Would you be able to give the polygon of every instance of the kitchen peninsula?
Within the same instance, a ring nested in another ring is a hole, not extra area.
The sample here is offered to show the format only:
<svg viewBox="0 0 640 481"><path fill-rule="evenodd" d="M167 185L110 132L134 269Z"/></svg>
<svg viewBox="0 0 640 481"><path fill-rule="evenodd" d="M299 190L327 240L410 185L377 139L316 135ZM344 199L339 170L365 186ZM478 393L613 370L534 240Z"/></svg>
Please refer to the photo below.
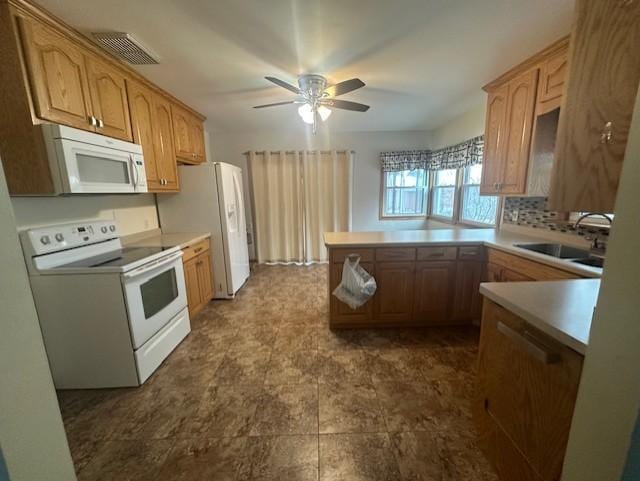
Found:
<svg viewBox="0 0 640 481"><path fill-rule="evenodd" d="M329 252L330 268L329 293L333 291L341 279L343 262L348 255L356 254L360 259L360 265L376 278L377 290L373 298L355 311L330 295L330 328L424 326L467 324L479 320L481 315L480 283L484 281L545 281L600 277L601 269L592 267L534 252L517 246L541 242L538 238L492 229L435 229L431 230L376 232L328 232L323 236Z"/></svg>

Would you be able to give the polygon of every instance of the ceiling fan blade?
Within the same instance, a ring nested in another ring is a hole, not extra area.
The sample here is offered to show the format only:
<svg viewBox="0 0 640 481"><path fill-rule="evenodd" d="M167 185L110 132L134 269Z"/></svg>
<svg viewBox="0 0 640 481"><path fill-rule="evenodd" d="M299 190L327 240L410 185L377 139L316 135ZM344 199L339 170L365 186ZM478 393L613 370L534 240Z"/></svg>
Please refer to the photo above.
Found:
<svg viewBox="0 0 640 481"><path fill-rule="evenodd" d="M364 104L348 101L335 99L327 99L320 101L320 103L330 108L334 108L354 111L365 112L371 107Z"/></svg>
<svg viewBox="0 0 640 481"><path fill-rule="evenodd" d="M355 90L365 86L364 82L357 78L352 79L348 80L337 83L326 88L325 91L330 97L338 96Z"/></svg>
<svg viewBox="0 0 640 481"><path fill-rule="evenodd" d="M297 102L293 100L290 101L286 101L274 103L266 104L255 106L252 108L256 108L256 109L268 107L284 105L289 104L293 104Z"/></svg>
<svg viewBox="0 0 640 481"><path fill-rule="evenodd" d="M275 77L270 77L268 76L264 78L269 81L288 90L297 94L300 94L300 90L296 87Z"/></svg>

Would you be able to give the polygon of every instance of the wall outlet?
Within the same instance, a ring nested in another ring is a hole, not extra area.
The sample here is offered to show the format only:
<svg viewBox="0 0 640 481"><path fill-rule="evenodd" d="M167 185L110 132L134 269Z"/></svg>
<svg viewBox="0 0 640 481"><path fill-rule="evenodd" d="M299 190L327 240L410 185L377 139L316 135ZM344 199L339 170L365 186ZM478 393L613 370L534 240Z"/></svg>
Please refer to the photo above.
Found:
<svg viewBox="0 0 640 481"><path fill-rule="evenodd" d="M513 222L517 222L519 217L519 209L513 209L511 212L510 217L510 221Z"/></svg>

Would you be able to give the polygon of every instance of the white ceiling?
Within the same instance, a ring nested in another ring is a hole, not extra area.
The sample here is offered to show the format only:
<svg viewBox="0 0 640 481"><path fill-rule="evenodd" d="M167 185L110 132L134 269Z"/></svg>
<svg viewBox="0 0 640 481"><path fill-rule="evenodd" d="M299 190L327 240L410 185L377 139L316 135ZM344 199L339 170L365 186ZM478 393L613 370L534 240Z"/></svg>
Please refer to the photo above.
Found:
<svg viewBox="0 0 640 481"><path fill-rule="evenodd" d="M160 65L139 67L140 72L207 116L211 127L220 130L260 130L284 127L300 120L293 105L254 111L253 105L292 99L293 94L264 80L265 75L275 76L295 84L298 73L322 73L335 82L354 77L360 77L368 86L340 98L372 105L367 113L336 111L328 122L333 131L418 130L435 128L484 101L481 86L515 64L569 32L574 0L186 0L35 0L84 33L102 30L130 32L160 56Z"/></svg>

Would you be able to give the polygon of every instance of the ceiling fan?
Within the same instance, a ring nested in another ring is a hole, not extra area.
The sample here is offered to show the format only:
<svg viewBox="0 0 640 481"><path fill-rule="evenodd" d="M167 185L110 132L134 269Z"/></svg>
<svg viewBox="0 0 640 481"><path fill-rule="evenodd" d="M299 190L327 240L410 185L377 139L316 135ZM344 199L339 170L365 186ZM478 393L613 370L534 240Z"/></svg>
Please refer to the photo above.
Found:
<svg viewBox="0 0 640 481"><path fill-rule="evenodd" d="M315 74L305 74L298 77L298 87L274 77L265 77L265 79L302 97L298 99L255 106L254 108L261 108L291 104L300 104L298 112L304 122L313 125L313 132L316 133L318 115L323 122L331 115L332 109L341 109L361 112L365 112L371 107L360 103L337 99L335 97L348 93L365 86L361 79L355 78L330 85L325 77Z"/></svg>

